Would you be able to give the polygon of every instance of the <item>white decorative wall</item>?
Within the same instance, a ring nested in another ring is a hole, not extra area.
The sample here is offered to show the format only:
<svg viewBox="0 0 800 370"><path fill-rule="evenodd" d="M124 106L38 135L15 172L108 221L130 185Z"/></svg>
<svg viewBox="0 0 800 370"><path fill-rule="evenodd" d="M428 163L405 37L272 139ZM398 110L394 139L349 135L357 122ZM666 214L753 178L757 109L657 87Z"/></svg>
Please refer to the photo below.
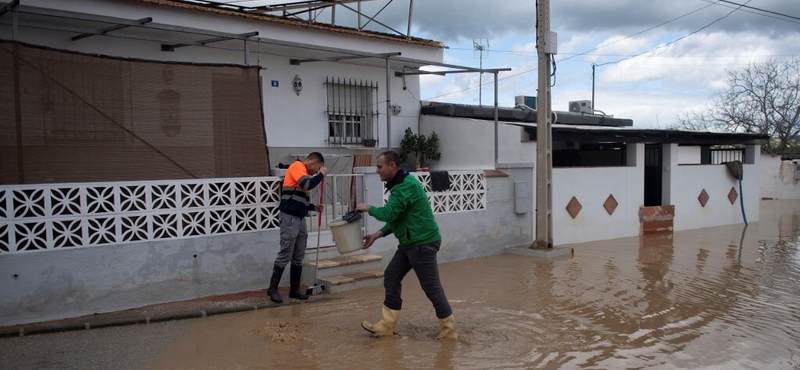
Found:
<svg viewBox="0 0 800 370"><path fill-rule="evenodd" d="M639 235L640 228L638 213L644 198L644 167L640 166L578 168L553 168L553 242L555 246L561 246L566 244ZM567 211L566 207L573 197L580 203L581 208L574 219ZM604 205L609 196L613 196L618 205L612 214L609 214Z"/></svg>
<svg viewBox="0 0 800 370"><path fill-rule="evenodd" d="M153 241L266 230L278 228L277 209L280 199L281 179L276 177L257 178L89 183L0 186L0 254L96 246L147 241Z"/></svg>

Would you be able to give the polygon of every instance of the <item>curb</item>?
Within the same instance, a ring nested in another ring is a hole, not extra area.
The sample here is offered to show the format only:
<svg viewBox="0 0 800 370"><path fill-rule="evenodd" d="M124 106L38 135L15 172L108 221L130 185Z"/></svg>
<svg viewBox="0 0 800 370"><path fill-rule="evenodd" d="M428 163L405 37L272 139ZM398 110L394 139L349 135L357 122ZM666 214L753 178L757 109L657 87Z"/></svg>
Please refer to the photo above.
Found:
<svg viewBox="0 0 800 370"><path fill-rule="evenodd" d="M210 316L259 310L278 307L331 301L342 298L334 297L321 297L302 301L296 301L285 302L281 304L267 303L254 304L231 307L202 308L198 310L181 311L153 316L147 316L139 313L131 312L130 316L113 319L109 319L103 315L118 314L125 311L100 314L67 320L73 321L68 323L63 323L64 320L16 325L9 327L0 328L0 338L20 337L33 335L114 327L158 323L179 320L204 318Z"/></svg>

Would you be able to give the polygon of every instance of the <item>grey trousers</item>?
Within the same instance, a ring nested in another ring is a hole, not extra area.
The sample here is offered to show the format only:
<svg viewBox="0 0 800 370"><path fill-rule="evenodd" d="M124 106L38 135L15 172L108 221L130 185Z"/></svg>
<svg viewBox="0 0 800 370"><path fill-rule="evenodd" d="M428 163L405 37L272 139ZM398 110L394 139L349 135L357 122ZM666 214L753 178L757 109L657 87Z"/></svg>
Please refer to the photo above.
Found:
<svg viewBox="0 0 800 370"><path fill-rule="evenodd" d="M280 232L280 250L275 260L275 265L282 269L286 267L286 265L290 263L296 266L302 266L307 245L307 236L308 238L306 223L303 217L294 216L281 211L279 214Z"/></svg>
<svg viewBox="0 0 800 370"><path fill-rule="evenodd" d="M436 255L441 245L441 240L437 242L415 246L405 249L399 247L384 273L385 298L384 305L388 308L399 311L402 307L402 280L409 271L413 268L423 290L435 309L437 318L444 318L451 315L452 311L441 284L440 280Z"/></svg>

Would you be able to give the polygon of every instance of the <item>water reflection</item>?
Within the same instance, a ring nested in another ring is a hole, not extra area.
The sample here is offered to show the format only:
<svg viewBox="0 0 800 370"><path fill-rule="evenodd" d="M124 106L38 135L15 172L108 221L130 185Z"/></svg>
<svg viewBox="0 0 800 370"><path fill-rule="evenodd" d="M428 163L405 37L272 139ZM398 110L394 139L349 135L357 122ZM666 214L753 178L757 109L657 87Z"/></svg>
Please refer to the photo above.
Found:
<svg viewBox="0 0 800 370"><path fill-rule="evenodd" d="M358 325L380 310L382 286L335 294L336 300L203 319L196 324L193 333L174 346L156 367L164 369L243 368L272 368L493 369L657 368L670 369L792 369L800 366L800 336L800 202L763 203L761 220L748 228L738 225L678 232L671 236L634 237L575 245L575 256L550 260L501 255L441 265L441 275L459 324L459 341L435 341L438 324L422 291L407 288L397 330L403 337L372 339ZM288 331L287 337L264 335L279 329ZM410 275L408 287L417 284Z"/></svg>

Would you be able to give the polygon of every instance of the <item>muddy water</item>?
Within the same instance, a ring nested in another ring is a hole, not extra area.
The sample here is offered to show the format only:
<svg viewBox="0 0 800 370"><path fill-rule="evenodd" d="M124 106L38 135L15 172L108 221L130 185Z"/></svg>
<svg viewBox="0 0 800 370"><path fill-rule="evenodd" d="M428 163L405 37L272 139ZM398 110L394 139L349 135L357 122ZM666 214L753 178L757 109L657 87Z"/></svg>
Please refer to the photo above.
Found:
<svg viewBox="0 0 800 370"><path fill-rule="evenodd" d="M437 341L438 325L432 308L412 275L404 283L404 305L396 330L402 337L372 339L358 325L363 319L377 321L382 300L382 286L330 295L336 300L206 318L200 321L157 362L156 369L426 369L516 369L535 368L558 369L590 368L595 369L643 368L660 369L799 369L800 361L800 203L762 202L762 219L746 228L740 225L679 232L669 237L628 238L574 245L575 256L549 260L501 255L440 265L444 287L456 314L460 338L456 341Z"/></svg>

